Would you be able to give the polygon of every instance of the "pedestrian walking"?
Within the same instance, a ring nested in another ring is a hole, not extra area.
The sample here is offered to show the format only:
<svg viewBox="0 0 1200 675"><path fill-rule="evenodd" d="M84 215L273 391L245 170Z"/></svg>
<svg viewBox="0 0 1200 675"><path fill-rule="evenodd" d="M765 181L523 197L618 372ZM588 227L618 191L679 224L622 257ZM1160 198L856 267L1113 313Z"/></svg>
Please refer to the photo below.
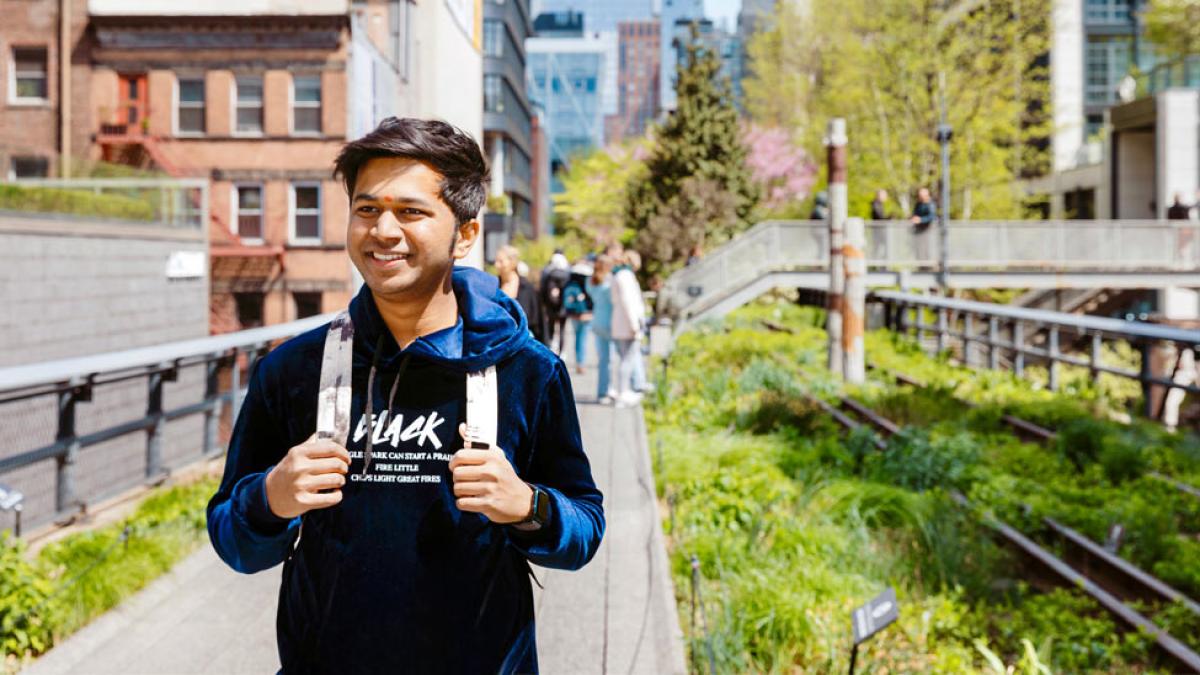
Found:
<svg viewBox="0 0 1200 675"><path fill-rule="evenodd" d="M876 193L875 197L871 204L871 220L876 221L885 221L893 219L889 201L889 195L887 191L883 189L879 189Z"/></svg>
<svg viewBox="0 0 1200 675"><path fill-rule="evenodd" d="M646 311L640 287L634 274L640 267L641 260L638 252L630 250L624 253L624 262L614 270L612 285L613 316L612 321L612 336L618 351L617 404L625 406L639 404L646 385L645 371L641 348L641 337L645 330L645 319Z"/></svg>
<svg viewBox="0 0 1200 675"><path fill-rule="evenodd" d="M586 291L586 282L593 272L593 264L582 258L571 267L569 280L563 291L563 312L572 325L574 337L575 366L577 374L585 374L586 348L589 326L592 320L593 304Z"/></svg>
<svg viewBox="0 0 1200 675"><path fill-rule="evenodd" d="M918 267L934 265L930 251L931 227L937 218L936 207L933 202L928 188L923 187L918 190L918 197L910 221L913 227L914 252Z"/></svg>
<svg viewBox="0 0 1200 675"><path fill-rule="evenodd" d="M532 283L519 272L522 263L519 259L519 250L509 244L500 248L496 254L494 264L498 277L501 290L509 297L515 300L524 312L531 335L541 343L543 336L544 324L541 312L541 305L537 292Z"/></svg>
<svg viewBox="0 0 1200 675"><path fill-rule="evenodd" d="M543 343L551 347L555 353L561 355L563 347L563 330L566 320L566 316L562 309L563 298L562 293L570 277L569 264L566 257L561 250L556 250L545 269L543 269L539 285L539 291L542 304L542 312L546 325Z"/></svg>
<svg viewBox="0 0 1200 675"><path fill-rule="evenodd" d="M255 573L283 563L276 627L282 673L525 673L538 671L530 565L575 570L592 559L605 529L604 513L584 449L569 374L561 360L529 336L526 316L490 274L453 264L466 257L481 235L478 214L485 200L489 174L479 146L469 135L443 122L388 117L374 131L344 146L334 163L351 203L345 249L366 283L335 321L291 339L254 364L231 437L222 481L207 507L207 530L218 555L238 572Z"/></svg>
<svg viewBox="0 0 1200 675"><path fill-rule="evenodd" d="M611 386L611 354L613 349L612 328L613 306L611 276L613 261L609 255L605 254L598 257L594 264L593 274L587 281L586 290L593 304L591 330L595 338L595 344L598 357L597 376L597 401L603 404L613 403L616 395Z"/></svg>

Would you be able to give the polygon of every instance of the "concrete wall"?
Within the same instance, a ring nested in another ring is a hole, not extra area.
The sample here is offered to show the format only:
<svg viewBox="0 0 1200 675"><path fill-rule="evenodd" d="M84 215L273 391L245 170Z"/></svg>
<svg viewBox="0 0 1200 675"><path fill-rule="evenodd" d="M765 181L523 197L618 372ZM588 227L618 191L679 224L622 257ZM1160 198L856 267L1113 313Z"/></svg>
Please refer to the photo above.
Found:
<svg viewBox="0 0 1200 675"><path fill-rule="evenodd" d="M1164 219L1176 193L1180 193L1184 204L1192 204L1195 192L1200 185L1200 91L1177 89L1159 93L1156 103L1158 148L1157 177L1157 216Z"/></svg>
<svg viewBox="0 0 1200 675"><path fill-rule="evenodd" d="M152 226L72 222L59 217L37 218L0 214L0 264L6 272L0 285L0 301L7 309L0 317L0 367L95 354L206 336L208 332L208 264L201 265L199 277L167 279L167 259L174 251L207 253L205 231L183 231ZM82 450L75 474L76 494L90 504L140 483L145 473L146 435L137 432ZM57 402L53 395L0 404L0 456L12 456L52 443L57 429ZM85 434L141 417L147 411L147 379L139 378L95 387L92 401L77 404L77 433ZM0 481L26 494L23 526L27 529L50 521L54 514L56 483L53 459L0 475ZM200 457L203 417L192 416L168 423L162 447L167 466L179 466ZM165 384L164 407L170 409L200 401L204 391L204 372L196 367L182 370L177 382ZM0 514L0 527L12 526L11 513Z"/></svg>
<svg viewBox="0 0 1200 675"><path fill-rule="evenodd" d="M1156 213L1152 205L1156 198L1153 176L1155 172L1155 135L1153 131L1125 131L1119 133L1115 141L1117 145L1116 164L1117 199L1115 219L1156 219Z"/></svg>
<svg viewBox="0 0 1200 675"><path fill-rule="evenodd" d="M200 277L168 280L165 272L169 256L176 251L208 253L204 232L144 226L97 223L73 223L60 216L42 218L0 214L0 265L5 270L0 297L6 310L0 317L0 367L81 356L208 335L208 287L207 264Z"/></svg>
<svg viewBox="0 0 1200 675"><path fill-rule="evenodd" d="M1054 112L1053 157L1053 170L1062 171L1075 167L1085 140L1084 89L1084 43L1083 2L1079 0L1054 0L1052 9L1051 88L1052 108Z"/></svg>
<svg viewBox="0 0 1200 675"><path fill-rule="evenodd" d="M444 120L466 131L483 147L483 96L482 92L483 62L479 41L481 26L478 5L472 13L464 2L461 6L462 16L456 16L445 2L421 2L416 7L416 44L418 116ZM483 235L463 263L482 268L484 262Z"/></svg>

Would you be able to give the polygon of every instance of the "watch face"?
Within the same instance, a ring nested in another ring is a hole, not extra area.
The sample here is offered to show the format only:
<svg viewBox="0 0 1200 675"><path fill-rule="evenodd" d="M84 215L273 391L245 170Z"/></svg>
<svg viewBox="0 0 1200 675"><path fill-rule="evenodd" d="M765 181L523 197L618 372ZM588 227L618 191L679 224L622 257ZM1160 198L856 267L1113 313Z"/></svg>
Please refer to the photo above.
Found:
<svg viewBox="0 0 1200 675"><path fill-rule="evenodd" d="M536 503L534 511L534 517L538 522L543 524L549 520L549 496L545 491L538 489L536 497Z"/></svg>

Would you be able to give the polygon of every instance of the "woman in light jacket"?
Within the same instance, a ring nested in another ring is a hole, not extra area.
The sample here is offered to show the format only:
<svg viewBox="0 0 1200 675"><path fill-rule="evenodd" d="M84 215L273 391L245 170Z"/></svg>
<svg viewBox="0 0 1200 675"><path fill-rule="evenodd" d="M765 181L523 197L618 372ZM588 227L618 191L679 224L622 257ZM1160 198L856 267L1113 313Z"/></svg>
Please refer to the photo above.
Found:
<svg viewBox="0 0 1200 675"><path fill-rule="evenodd" d="M613 345L611 332L613 311L611 290L613 259L607 255L601 255L595 261L592 276L587 279L586 291L593 303L591 330L595 338L595 343L599 361L598 372L597 401L603 404L613 403L615 397L610 381L611 372L610 357Z"/></svg>
<svg viewBox="0 0 1200 675"><path fill-rule="evenodd" d="M617 348L619 360L617 386L617 404L622 405L635 405L641 401L641 392L645 387L645 373L640 344L640 339L645 327L645 308L641 291L634 273L640 268L640 255L635 251L625 251L625 264L614 269L612 285L612 298L613 310L611 334Z"/></svg>

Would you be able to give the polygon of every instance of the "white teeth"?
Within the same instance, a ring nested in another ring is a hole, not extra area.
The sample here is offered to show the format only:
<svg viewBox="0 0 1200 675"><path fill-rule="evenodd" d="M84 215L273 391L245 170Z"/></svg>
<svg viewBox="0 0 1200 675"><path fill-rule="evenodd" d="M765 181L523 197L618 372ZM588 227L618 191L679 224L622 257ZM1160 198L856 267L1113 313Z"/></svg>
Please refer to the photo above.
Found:
<svg viewBox="0 0 1200 675"><path fill-rule="evenodd" d="M402 259L407 257L407 254L385 254L374 252L371 255L375 258L382 261L392 261Z"/></svg>

